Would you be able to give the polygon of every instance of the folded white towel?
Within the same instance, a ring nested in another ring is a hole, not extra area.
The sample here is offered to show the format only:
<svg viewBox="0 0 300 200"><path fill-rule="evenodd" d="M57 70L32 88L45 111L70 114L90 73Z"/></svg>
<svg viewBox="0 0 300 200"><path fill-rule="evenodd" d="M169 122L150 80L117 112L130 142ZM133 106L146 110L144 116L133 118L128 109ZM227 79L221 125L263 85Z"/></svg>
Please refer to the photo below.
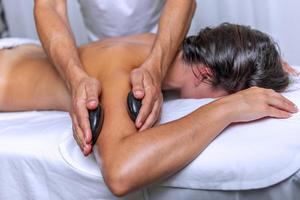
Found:
<svg viewBox="0 0 300 200"><path fill-rule="evenodd" d="M4 38L0 39L0 49L11 48L13 48L21 45L28 44L33 44L40 45L40 42L38 40L26 38Z"/></svg>

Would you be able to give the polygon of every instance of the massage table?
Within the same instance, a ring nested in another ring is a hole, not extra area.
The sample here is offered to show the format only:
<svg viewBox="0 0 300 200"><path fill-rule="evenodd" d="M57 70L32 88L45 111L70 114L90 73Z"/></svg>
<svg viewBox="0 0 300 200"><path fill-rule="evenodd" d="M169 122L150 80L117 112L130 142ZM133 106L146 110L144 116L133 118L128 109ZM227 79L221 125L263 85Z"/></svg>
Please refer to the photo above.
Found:
<svg viewBox="0 0 300 200"><path fill-rule="evenodd" d="M263 119L255 122L232 125L224 130L198 157L187 166L172 176L120 198L115 197L106 186L97 163L93 154L87 157L83 156L72 136L71 120L68 113L55 111L33 111L25 112L0 113L0 199L27 200L85 199L98 200L112 200L116 199L127 200L187 200L261 200L300 200L300 113L295 114L289 119ZM160 123L164 123L180 118L213 99L167 100L163 105ZM287 92L283 94L294 102L300 109L300 78L295 77ZM300 71L300 67L296 68Z"/></svg>

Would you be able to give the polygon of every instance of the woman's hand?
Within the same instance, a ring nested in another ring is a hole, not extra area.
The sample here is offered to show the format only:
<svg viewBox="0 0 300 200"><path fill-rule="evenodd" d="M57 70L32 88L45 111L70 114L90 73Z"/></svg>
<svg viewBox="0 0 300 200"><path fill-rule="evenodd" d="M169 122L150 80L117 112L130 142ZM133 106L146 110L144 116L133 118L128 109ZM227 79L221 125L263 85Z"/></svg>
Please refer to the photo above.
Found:
<svg viewBox="0 0 300 200"><path fill-rule="evenodd" d="M287 73L295 76L299 76L300 74L300 73L286 62L287 61L281 60L282 66L283 66L283 70Z"/></svg>
<svg viewBox="0 0 300 200"><path fill-rule="evenodd" d="M72 108L70 114L72 119L73 127L73 135L77 143L81 149L85 156L92 152L92 135L89 122L88 109L93 110L98 106L99 102L98 98L100 95L101 90L100 89L100 84L98 80L88 76L84 76L86 77L81 78L77 85L76 85L71 88L72 94Z"/></svg>
<svg viewBox="0 0 300 200"><path fill-rule="evenodd" d="M292 116L292 113L298 112L296 105L284 97L280 94L270 89L266 89L255 87L250 88L226 97L219 100L226 103L230 106L227 107L232 110L228 113L231 113L231 122L244 122L251 121L262 118L266 117L283 118L288 118Z"/></svg>

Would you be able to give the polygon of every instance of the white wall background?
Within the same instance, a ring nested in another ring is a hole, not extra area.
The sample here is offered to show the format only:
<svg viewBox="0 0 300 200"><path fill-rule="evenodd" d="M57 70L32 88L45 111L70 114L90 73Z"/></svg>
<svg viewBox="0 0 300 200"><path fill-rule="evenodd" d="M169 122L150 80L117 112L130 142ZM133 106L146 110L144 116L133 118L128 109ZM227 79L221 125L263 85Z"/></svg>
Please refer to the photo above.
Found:
<svg viewBox="0 0 300 200"><path fill-rule="evenodd" d="M288 62L292 64L296 64L300 65L300 37L300 0L197 0L198 4L196 13L191 27L190 34L196 33L201 27L217 25L223 22L229 22L249 25L268 33L279 43L283 55ZM11 36L37 38L32 12L33 6L33 0L3 0ZM70 21L78 44L88 42L82 21L79 8L76 0L68 0Z"/></svg>

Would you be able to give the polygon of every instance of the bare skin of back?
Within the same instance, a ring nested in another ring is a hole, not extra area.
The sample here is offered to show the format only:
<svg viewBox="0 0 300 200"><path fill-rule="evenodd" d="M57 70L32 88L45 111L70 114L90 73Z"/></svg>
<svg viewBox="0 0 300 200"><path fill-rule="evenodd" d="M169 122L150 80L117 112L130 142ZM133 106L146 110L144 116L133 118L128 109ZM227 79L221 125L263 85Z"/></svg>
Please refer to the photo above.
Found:
<svg viewBox="0 0 300 200"><path fill-rule="evenodd" d="M50 63L41 47L29 44L16 47L12 49L6 49L0 50L0 111L14 111L37 110L58 110L69 111L71 102L70 95L64 83L55 69ZM100 80L102 84L102 90L105 90L106 84L110 84L111 79L114 73L119 70L129 74L132 69L139 66L143 62L150 52L154 37L152 34L145 34L136 36L106 39L101 41L88 44L80 47L80 56L86 71L90 75Z"/></svg>
<svg viewBox="0 0 300 200"><path fill-rule="evenodd" d="M101 156L100 168L105 181L110 190L117 196L121 196L159 180L168 177L184 167L199 155L206 147L216 137L230 124L234 122L246 122L269 116L280 118L289 118L293 112L297 112L294 104L273 91L257 88L252 88L220 99L202 107L181 119L138 132L134 124L127 113L126 98L130 88L129 75L132 69L142 64L149 54L152 47L154 36L149 34L118 38L112 38L80 47L80 56L87 73L100 80L102 89L100 101L104 109L104 120L102 129L94 150ZM49 110L60 110L69 111L71 99L66 87L40 47L33 45L26 45L10 49L0 50L0 111Z"/></svg>

